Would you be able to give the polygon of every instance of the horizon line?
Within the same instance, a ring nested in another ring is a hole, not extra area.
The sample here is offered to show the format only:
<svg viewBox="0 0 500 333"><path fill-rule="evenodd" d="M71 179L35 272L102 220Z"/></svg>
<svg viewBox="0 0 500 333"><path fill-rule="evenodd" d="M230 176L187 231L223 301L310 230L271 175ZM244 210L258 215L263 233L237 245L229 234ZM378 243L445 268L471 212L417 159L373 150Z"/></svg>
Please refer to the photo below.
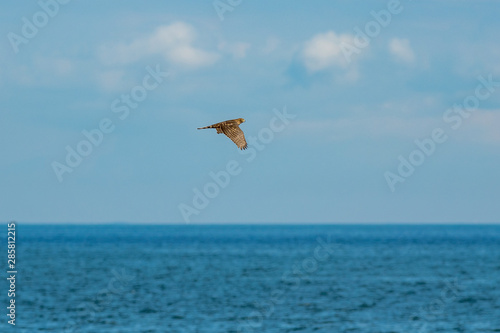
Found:
<svg viewBox="0 0 500 333"><path fill-rule="evenodd" d="M45 222L21 221L12 220L8 221L4 221L5 224L10 223L14 223L22 225L77 225L100 226L119 225L142 226L187 226L191 225L195 226L238 225L246 226L287 225L293 226L316 225L332 226L337 225L376 225L380 226L387 225L446 225L450 226L455 225L500 225L500 222L484 222L460 221L448 222L444 221L440 222L362 222L202 222L194 223L172 222L125 222L121 221L93 222L88 221L86 222L51 222L43 221Z"/></svg>

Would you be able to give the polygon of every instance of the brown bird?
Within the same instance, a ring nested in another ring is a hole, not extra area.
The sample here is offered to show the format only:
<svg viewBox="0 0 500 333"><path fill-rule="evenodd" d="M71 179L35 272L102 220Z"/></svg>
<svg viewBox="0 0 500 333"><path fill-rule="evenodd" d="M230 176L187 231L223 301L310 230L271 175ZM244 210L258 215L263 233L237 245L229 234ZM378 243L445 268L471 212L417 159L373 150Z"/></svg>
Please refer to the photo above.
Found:
<svg viewBox="0 0 500 333"><path fill-rule="evenodd" d="M242 150L247 149L247 143L245 139L243 131L238 126L246 120L242 118L237 119L229 120L217 123L209 126L198 128L199 129L215 128L217 130L217 134L223 133L229 138Z"/></svg>

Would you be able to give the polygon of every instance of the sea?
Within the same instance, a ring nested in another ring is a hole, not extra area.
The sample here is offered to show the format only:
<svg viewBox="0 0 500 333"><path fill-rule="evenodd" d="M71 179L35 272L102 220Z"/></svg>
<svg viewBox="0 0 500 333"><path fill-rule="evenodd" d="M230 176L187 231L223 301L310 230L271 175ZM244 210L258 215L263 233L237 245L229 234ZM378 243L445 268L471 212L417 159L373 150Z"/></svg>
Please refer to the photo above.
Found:
<svg viewBox="0 0 500 333"><path fill-rule="evenodd" d="M0 263L4 277L0 283L1 320L0 332L87 332L91 333L164 332L317 332L409 333L416 332L500 332L500 225L134 225L124 224L102 225L42 225L17 223L15 250L15 326L9 323L10 285L7 263L7 224L0 231Z"/></svg>

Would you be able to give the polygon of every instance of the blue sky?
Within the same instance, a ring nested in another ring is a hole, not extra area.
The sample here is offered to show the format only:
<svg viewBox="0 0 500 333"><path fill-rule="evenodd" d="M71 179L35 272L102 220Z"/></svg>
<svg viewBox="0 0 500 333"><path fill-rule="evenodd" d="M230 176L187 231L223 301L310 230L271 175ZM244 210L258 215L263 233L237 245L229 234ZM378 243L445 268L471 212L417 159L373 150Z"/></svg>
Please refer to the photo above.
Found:
<svg viewBox="0 0 500 333"><path fill-rule="evenodd" d="M0 164L0 219L26 222L85 223L127 222L142 223L314 223L399 222L403 223L500 222L500 174L500 43L497 1L315 1L290 4L283 0L271 2L229 1L210 2L120 1L95 2L43 0L38 2L18 2L0 5L0 134L2 158ZM198 127L241 116L247 120L242 126L251 148L243 154L229 140L213 130L197 131Z"/></svg>

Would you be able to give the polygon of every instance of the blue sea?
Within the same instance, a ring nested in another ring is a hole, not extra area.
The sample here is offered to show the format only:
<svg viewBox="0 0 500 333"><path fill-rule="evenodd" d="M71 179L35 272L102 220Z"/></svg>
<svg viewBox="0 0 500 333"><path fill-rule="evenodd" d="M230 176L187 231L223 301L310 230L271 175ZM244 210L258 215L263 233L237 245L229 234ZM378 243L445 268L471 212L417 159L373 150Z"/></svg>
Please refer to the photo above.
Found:
<svg viewBox="0 0 500 333"><path fill-rule="evenodd" d="M500 332L500 226L354 225L244 225L204 226L194 225L172 226L138 225L26 225L19 223L16 229L16 327L7 324L8 284L5 277L0 284L2 308L0 332L208 332L365 332L369 333L454 332ZM1 231L1 267L7 276L7 226Z"/></svg>

